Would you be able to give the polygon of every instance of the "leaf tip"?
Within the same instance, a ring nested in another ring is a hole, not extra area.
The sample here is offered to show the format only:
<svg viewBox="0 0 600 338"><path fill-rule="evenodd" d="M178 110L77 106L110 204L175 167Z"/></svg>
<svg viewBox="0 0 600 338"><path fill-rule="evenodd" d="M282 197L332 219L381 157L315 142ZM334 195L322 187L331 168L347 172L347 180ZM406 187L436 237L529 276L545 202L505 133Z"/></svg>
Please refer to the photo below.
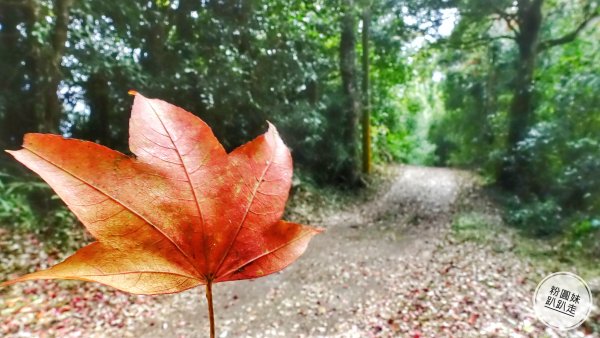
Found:
<svg viewBox="0 0 600 338"><path fill-rule="evenodd" d="M277 128L268 120L266 121L268 125L268 132L272 132L277 133Z"/></svg>
<svg viewBox="0 0 600 338"><path fill-rule="evenodd" d="M318 234L322 233L326 231L326 229L321 227L312 227L312 231L313 231L317 234Z"/></svg>

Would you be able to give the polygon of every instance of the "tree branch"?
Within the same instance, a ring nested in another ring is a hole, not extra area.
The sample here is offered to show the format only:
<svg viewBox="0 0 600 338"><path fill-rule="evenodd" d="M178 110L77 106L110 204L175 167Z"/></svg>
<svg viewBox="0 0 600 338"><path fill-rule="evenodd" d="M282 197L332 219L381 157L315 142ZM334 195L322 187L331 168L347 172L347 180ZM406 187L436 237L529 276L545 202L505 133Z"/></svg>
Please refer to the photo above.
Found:
<svg viewBox="0 0 600 338"><path fill-rule="evenodd" d="M510 35L499 35L501 36L484 37L480 37L469 40L464 41L460 41L460 44L459 44L461 48L465 48L478 47L482 45L485 45L492 41L500 40L504 39L515 40L515 37Z"/></svg>
<svg viewBox="0 0 600 338"><path fill-rule="evenodd" d="M516 16L514 14L510 14L505 12L498 8L494 8L494 12L498 15L500 19L503 19L506 23L509 29L515 33L515 34L519 34L519 32L518 28L513 25L513 21L517 20L516 19Z"/></svg>
<svg viewBox="0 0 600 338"><path fill-rule="evenodd" d="M587 25L591 21L595 18L599 17L600 13L596 12L588 17L583 21L572 31L559 38L546 40L539 43L537 50L539 52L541 52L552 47L568 43L574 40L578 35Z"/></svg>

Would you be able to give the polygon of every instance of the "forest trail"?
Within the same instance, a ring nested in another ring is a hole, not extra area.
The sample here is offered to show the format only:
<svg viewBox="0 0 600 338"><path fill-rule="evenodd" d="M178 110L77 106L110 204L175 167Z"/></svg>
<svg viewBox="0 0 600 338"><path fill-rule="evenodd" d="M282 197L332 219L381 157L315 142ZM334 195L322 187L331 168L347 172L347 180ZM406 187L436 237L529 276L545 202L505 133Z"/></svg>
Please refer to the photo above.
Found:
<svg viewBox="0 0 600 338"><path fill-rule="evenodd" d="M320 337L410 336L415 337L444 336L501 336L530 337L538 336L545 328L536 322L528 306L538 278L542 273L509 252L510 242L503 248L493 250L474 243L457 241L451 237L451 221L460 201L473 194L477 187L476 178L468 172L448 169L411 166L391 167L393 179L364 204L324 215L322 224L327 230L312 241L304 256L283 272L257 280L217 284L214 289L217 337ZM204 293L199 288L176 295L161 297L161 305L151 319L137 322L133 335L147 337L204 337L209 331ZM481 211L489 218L499 217L492 212Z"/></svg>
<svg viewBox="0 0 600 338"><path fill-rule="evenodd" d="M530 309L530 300L537 283L550 272L514 253L515 237L502 222L499 209L486 199L476 176L469 172L449 169L411 166L392 166L385 170L387 179L365 199L355 198L341 210L320 208L312 213L314 201L308 200L291 220L308 215L310 224L327 228L324 233L314 238L303 256L282 272L255 280L216 284L213 289L218 337L570 337L585 337L583 330L560 334L548 329L535 319ZM129 295L99 284L70 281L37 281L18 284L5 289L0 299L0 336L12 337L35 336L86 337L204 337L208 335L208 322L204 289L197 288L173 295L149 296ZM38 270L63 259L70 252L46 252L44 245L31 234L0 232L0 278L8 279L27 271ZM485 240L467 236L472 227L479 227L477 236L486 236Z"/></svg>

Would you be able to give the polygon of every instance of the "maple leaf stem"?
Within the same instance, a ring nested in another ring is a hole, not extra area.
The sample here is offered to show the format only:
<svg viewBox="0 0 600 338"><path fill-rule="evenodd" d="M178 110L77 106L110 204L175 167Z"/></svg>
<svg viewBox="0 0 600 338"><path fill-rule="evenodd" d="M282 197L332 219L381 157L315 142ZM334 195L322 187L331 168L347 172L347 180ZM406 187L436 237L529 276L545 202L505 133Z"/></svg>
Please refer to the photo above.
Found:
<svg viewBox="0 0 600 338"><path fill-rule="evenodd" d="M214 312L213 308L212 289L212 283L210 280L206 285L206 295L208 306L209 317L210 323L210 336L211 338L215 338L215 329Z"/></svg>

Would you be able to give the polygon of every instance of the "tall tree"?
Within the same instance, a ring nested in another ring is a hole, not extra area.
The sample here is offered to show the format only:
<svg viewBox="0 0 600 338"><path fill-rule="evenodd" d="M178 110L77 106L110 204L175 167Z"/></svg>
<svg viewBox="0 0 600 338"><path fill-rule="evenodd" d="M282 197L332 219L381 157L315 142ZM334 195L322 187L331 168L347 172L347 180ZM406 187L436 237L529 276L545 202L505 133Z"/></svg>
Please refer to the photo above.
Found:
<svg viewBox="0 0 600 338"><path fill-rule="evenodd" d="M369 174L371 171L371 141L370 108L370 80L369 82L370 74L369 66L370 67L369 53L370 37L371 11L368 5L363 9L362 20L362 99L363 97L362 106L362 166L364 174Z"/></svg>
<svg viewBox="0 0 600 338"><path fill-rule="evenodd" d="M506 24L513 33L518 50L518 58L516 62L516 69L513 90L513 96L508 114L509 123L507 145L508 155L500 168L498 176L501 185L510 190L517 190L528 188L523 179L527 174L527 159L518 152L518 145L525 137L532 124L534 84L533 80L538 54L546 49L573 41L584 27L594 18L600 14L600 9L593 0L584 6L584 18L575 29L562 37L540 41L540 30L542 26L543 16L542 7L545 0L518 0L517 5L517 11L515 15L505 11L497 11L498 15L505 20Z"/></svg>
<svg viewBox="0 0 600 338"><path fill-rule="evenodd" d="M0 2L0 41L1 45L0 52L0 116L3 120L0 124L0 145L3 149L12 148L21 144L21 135L26 132L36 130L36 102L35 98L37 79L37 59L34 55L32 48L33 37L31 33L36 22L36 9L33 3L29 2L18 3L14 2ZM22 34L23 30L27 34Z"/></svg>
<svg viewBox="0 0 600 338"><path fill-rule="evenodd" d="M508 127L508 155L502 163L498 177L501 184L510 190L521 187L520 181L526 167L525 159L516 151L518 142L524 139L530 125L532 110L533 89L532 85L539 39L539 35L542 22L542 8L543 0L520 0L517 4L517 13L514 15L518 28L509 25L510 29L514 31L514 37L518 50L518 58L516 62L516 69L513 87L513 96L508 115L509 122ZM506 12L499 12L501 16L506 19L508 24L513 20Z"/></svg>
<svg viewBox="0 0 600 338"><path fill-rule="evenodd" d="M62 61L68 36L69 16L74 0L58 0L48 1L28 0L20 2L4 2L0 4L1 13L0 17L2 28L1 34L3 43L2 62L9 75L2 80L2 87L12 89L7 95L3 95L6 118L14 130L14 135L9 131L3 131L2 139L12 145L15 142L20 142L20 135L24 132L31 131L58 132L62 111L62 105L58 97L58 87L62 78Z"/></svg>
<svg viewBox="0 0 600 338"><path fill-rule="evenodd" d="M534 78L536 67L536 62L540 53L552 47L564 44L573 41L589 22L600 15L600 8L595 0L584 0L583 4L566 3L562 6L574 6L582 8L581 21L576 24L573 30L560 37L543 39L542 28L545 22L544 15L544 0L532 0L504 1L492 4L487 1L480 0L460 2L460 7L463 18L462 26L473 26L467 32L474 32L478 36L470 37L463 36L460 44L461 48L476 46L487 43L493 40L506 39L515 41L517 56L514 62L514 75L512 83L512 97L508 112L508 121L505 156L497 169L496 177L501 185L508 190L522 192L533 188L526 185L527 177L535 173L528 173L527 157L519 152L519 143L525 139L533 123L535 89ZM506 33L499 33L497 22L504 22ZM485 27L482 34L480 27Z"/></svg>
<svg viewBox="0 0 600 338"><path fill-rule="evenodd" d="M111 122L109 118L109 113L111 109L110 104L110 90L106 76L106 75L101 72L97 72L91 74L87 79L85 91L90 110L86 136L99 143L107 146L111 146L110 128Z"/></svg>
<svg viewBox="0 0 600 338"><path fill-rule="evenodd" d="M360 114L359 92L357 87L356 70L357 66L356 61L356 10L353 0L344 0L342 4L341 33L339 52L340 69L342 88L342 119L341 123L342 133L342 138L346 144L348 157L345 162L343 173L344 177L352 184L359 183L358 146L357 132L358 126L358 118Z"/></svg>

